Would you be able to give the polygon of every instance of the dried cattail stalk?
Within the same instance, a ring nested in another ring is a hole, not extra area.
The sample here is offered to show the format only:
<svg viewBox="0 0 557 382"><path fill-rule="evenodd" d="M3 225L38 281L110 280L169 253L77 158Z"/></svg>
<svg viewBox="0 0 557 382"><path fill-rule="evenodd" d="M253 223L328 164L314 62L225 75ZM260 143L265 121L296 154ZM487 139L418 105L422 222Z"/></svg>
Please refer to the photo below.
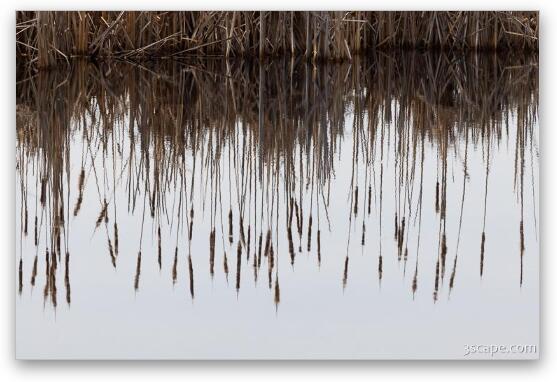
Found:
<svg viewBox="0 0 557 382"><path fill-rule="evenodd" d="M395 212L394 220L394 224L395 228L394 237L398 244L399 231L398 218L398 216L396 212Z"/></svg>
<svg viewBox="0 0 557 382"><path fill-rule="evenodd" d="M18 292L20 296L22 294L23 286L23 262L21 257L19 260L18 280L19 285L18 288Z"/></svg>
<svg viewBox="0 0 557 382"><path fill-rule="evenodd" d="M108 239L108 243L109 253L113 267L117 266L116 265L115 261L116 261L115 255L114 255L112 243L109 237Z"/></svg>
<svg viewBox="0 0 557 382"><path fill-rule="evenodd" d="M141 251L138 252L138 253L136 265L136 272L134 282L134 288L137 292L139 285L141 269Z"/></svg>
<svg viewBox="0 0 557 382"><path fill-rule="evenodd" d="M241 243L245 245L245 237L243 223L243 217L240 217L240 239Z"/></svg>
<svg viewBox="0 0 557 382"><path fill-rule="evenodd" d="M96 228L98 228L107 215L107 209L108 205L107 204L106 199L105 199L100 213L96 221Z"/></svg>
<svg viewBox="0 0 557 382"><path fill-rule="evenodd" d="M71 290L69 278L69 262L70 256L69 252L66 252L65 261L65 267L64 282L66 293L66 301L69 306L71 303Z"/></svg>
<svg viewBox="0 0 557 382"><path fill-rule="evenodd" d="M81 207L83 199L83 189L85 176L85 172L84 168L82 168L78 179L78 196L75 207L74 206L73 216L77 216Z"/></svg>
<svg viewBox="0 0 557 382"><path fill-rule="evenodd" d="M289 252L292 266L294 264L295 258L294 243L293 245L292 229L290 225L287 230L288 243L289 247Z"/></svg>
<svg viewBox="0 0 557 382"><path fill-rule="evenodd" d="M358 188L356 185L354 195L354 215L357 216L358 210Z"/></svg>
<svg viewBox="0 0 557 382"><path fill-rule="evenodd" d="M349 258L350 257L346 256L345 260L343 276L343 288L345 288L347 283L348 272L348 268Z"/></svg>
<svg viewBox="0 0 557 382"><path fill-rule="evenodd" d="M367 212L369 216L371 212L371 203L372 189L370 185L368 188L368 206Z"/></svg>
<svg viewBox="0 0 557 382"><path fill-rule="evenodd" d="M320 266L321 262L321 248L320 231L318 228L317 235L317 251L318 263Z"/></svg>
<svg viewBox="0 0 557 382"><path fill-rule="evenodd" d="M223 263L224 270L226 277L227 282L228 280L229 269L228 267L227 256L226 252L224 252Z"/></svg>
<svg viewBox="0 0 557 382"><path fill-rule="evenodd" d="M441 249L441 272L442 278L444 277L445 269L446 258L447 252L446 235L444 232L442 236Z"/></svg>
<svg viewBox="0 0 557 382"><path fill-rule="evenodd" d="M277 276L275 279L274 298L275 307L279 307L278 306L280 302L280 289L278 275Z"/></svg>
<svg viewBox="0 0 557 382"><path fill-rule="evenodd" d="M115 221L114 226L114 241L115 255L118 256L118 246L119 242L118 227L117 223Z"/></svg>
<svg viewBox="0 0 557 382"><path fill-rule="evenodd" d="M265 245L264 256L267 257L268 257L270 248L271 240L271 231L270 228L267 232Z"/></svg>
<svg viewBox="0 0 557 382"><path fill-rule="evenodd" d="M191 242L193 230L194 212L193 205L192 208L190 210L190 223L188 233L188 238Z"/></svg>
<svg viewBox="0 0 557 382"><path fill-rule="evenodd" d="M262 232L260 232L258 246L258 255L257 265L259 268L261 264L262 250Z"/></svg>
<svg viewBox="0 0 557 382"><path fill-rule="evenodd" d="M312 229L312 215L310 214L308 226L308 230L307 245L307 250L308 252L311 251L311 247Z"/></svg>
<svg viewBox="0 0 557 382"><path fill-rule="evenodd" d="M38 256L35 256L34 260L33 265L31 276L31 286L35 286L37 272L38 264Z"/></svg>
<svg viewBox="0 0 557 382"><path fill-rule="evenodd" d="M272 272L274 268L274 252L273 245L271 244L269 253L268 266L268 277L269 289L273 288L272 287Z"/></svg>
<svg viewBox="0 0 557 382"><path fill-rule="evenodd" d="M173 285L175 285L177 278L177 271L178 253L178 246L176 246L172 269L172 281Z"/></svg>
<svg viewBox="0 0 557 382"><path fill-rule="evenodd" d="M24 218L24 227L23 232L26 237L28 233L28 214L27 205L25 205Z"/></svg>
<svg viewBox="0 0 557 382"><path fill-rule="evenodd" d="M157 243L158 241L157 248L157 260L159 268L160 271L162 267L162 250L161 235L161 231L160 226L159 224L157 231Z"/></svg>
<svg viewBox="0 0 557 382"><path fill-rule="evenodd" d="M188 258L189 279L189 285L190 293L192 300L194 297L194 280L193 267L191 255L189 255Z"/></svg>
<svg viewBox="0 0 557 382"><path fill-rule="evenodd" d="M379 281L383 280L382 279L383 273L383 260L382 255L379 256L378 265L378 273Z"/></svg>
<svg viewBox="0 0 557 382"><path fill-rule="evenodd" d="M232 211L230 208L228 216L229 230L229 242L232 243L233 243L233 218Z"/></svg>
<svg viewBox="0 0 557 382"><path fill-rule="evenodd" d="M210 249L209 254L210 269L210 273L213 278L214 274L214 268L215 248L215 229L214 227L211 231L209 241L209 245Z"/></svg>
<svg viewBox="0 0 557 382"><path fill-rule="evenodd" d="M35 216L34 227L34 242L35 246L38 246L38 218L39 217Z"/></svg>
<svg viewBox="0 0 557 382"><path fill-rule="evenodd" d="M238 242L237 249L237 261L236 266L237 264L236 271L236 291L238 292L240 288L241 266L241 244L242 243Z"/></svg>

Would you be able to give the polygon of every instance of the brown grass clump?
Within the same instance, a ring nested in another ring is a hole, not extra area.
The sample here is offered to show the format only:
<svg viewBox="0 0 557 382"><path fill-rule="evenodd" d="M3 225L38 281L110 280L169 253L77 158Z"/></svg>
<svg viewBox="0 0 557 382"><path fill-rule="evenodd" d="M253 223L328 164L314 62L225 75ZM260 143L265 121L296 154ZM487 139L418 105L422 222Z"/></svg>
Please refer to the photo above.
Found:
<svg viewBox="0 0 557 382"><path fill-rule="evenodd" d="M139 11L18 11L16 15L16 51L18 60L42 68L54 66L60 61L65 62L74 56L97 58L114 57L137 60L164 57L204 56L245 57L293 56L315 61L351 61L355 55L377 50L418 49L463 51L496 50L538 50L538 11L318 11L291 12L245 11Z"/></svg>

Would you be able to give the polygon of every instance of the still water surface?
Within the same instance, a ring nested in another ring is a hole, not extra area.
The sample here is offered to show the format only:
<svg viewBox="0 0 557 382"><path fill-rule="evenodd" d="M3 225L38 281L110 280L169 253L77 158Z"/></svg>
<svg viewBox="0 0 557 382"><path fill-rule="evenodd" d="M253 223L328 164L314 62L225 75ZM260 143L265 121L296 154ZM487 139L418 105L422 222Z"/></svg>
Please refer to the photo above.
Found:
<svg viewBox="0 0 557 382"><path fill-rule="evenodd" d="M18 73L16 175L16 352L18 358L219 359L322 358L461 358L466 344L538 344L539 299L538 150L538 70L536 57L397 55L371 57L348 64L313 65L284 59L265 63L208 61L194 62L73 64L71 68L30 76L23 70ZM537 354L498 354L496 358L536 358Z"/></svg>

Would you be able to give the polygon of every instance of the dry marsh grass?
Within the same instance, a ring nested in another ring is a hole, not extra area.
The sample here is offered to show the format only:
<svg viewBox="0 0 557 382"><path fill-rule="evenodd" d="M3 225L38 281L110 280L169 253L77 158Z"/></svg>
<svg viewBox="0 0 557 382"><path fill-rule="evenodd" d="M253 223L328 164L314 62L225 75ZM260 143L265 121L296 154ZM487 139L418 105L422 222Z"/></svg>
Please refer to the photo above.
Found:
<svg viewBox="0 0 557 382"><path fill-rule="evenodd" d="M538 11L298 11L294 12L280 11L164 11L19 11L16 15L17 62L27 63L40 68L55 66L59 61L66 61L75 56L96 58L116 57L134 60L167 57L202 56L209 57L278 57L286 55L314 60L351 60L355 55L377 50L386 50L394 48L476 51L483 50L524 50L537 51L539 34Z"/></svg>

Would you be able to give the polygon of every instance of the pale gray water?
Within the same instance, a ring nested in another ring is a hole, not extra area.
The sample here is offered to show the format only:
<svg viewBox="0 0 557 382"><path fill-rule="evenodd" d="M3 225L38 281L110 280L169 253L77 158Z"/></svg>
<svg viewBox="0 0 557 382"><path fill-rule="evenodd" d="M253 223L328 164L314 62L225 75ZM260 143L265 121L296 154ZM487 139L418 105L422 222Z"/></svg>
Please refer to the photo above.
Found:
<svg viewBox="0 0 557 382"><path fill-rule="evenodd" d="M161 73L167 84L150 69L121 65L115 70L76 67L65 83L58 78L40 81L33 92L18 86L18 137L16 183L16 355L23 359L271 359L492 358L484 353L465 356L465 345L539 345L539 276L537 67L525 62L488 61L441 63L440 72L449 73L448 64L466 73L438 74L439 94L430 94L437 81L423 74L437 67L438 58L411 57L322 68L278 62L259 67L196 68L189 64ZM63 203L60 251L47 283L45 251L57 247L54 224ZM288 236L290 198L300 207L291 220L295 258L292 265ZM215 227L214 276L210 271L210 232ZM494 358L537 358L539 351L529 354L494 354ZM260 267L252 266L261 231L263 239ZM82 168L84 173L82 204L74 217ZM265 237L270 228L274 260L265 255ZM395 237L395 218L401 228L405 220L400 254ZM115 255L114 222L118 225L118 252L112 265L108 239ZM105 198L109 222L98 218ZM161 266L159 270L157 228L161 230ZM38 247L34 242L34 216L38 217ZM34 287L30 283L37 253L37 273ZM194 210L191 243L188 234L192 205ZM233 225L232 244L229 240L229 210ZM308 227L311 214L311 247L308 252ZM482 230L485 234L483 265L481 259ZM451 79L449 97L441 89ZM175 245L179 249L173 282ZM244 227L243 243L239 226L242 212ZM436 182L439 186L438 212L436 208ZM238 242L242 252L238 274ZM26 199L28 227L24 233ZM224 269L224 252L227 257L228 277ZM187 256L191 255L193 283ZM41 178L48 179L41 194ZM149 205L156 199L153 217ZM441 247L446 234L446 255ZM524 248L521 254L521 220ZM317 230L321 236L318 256Z"/></svg>

